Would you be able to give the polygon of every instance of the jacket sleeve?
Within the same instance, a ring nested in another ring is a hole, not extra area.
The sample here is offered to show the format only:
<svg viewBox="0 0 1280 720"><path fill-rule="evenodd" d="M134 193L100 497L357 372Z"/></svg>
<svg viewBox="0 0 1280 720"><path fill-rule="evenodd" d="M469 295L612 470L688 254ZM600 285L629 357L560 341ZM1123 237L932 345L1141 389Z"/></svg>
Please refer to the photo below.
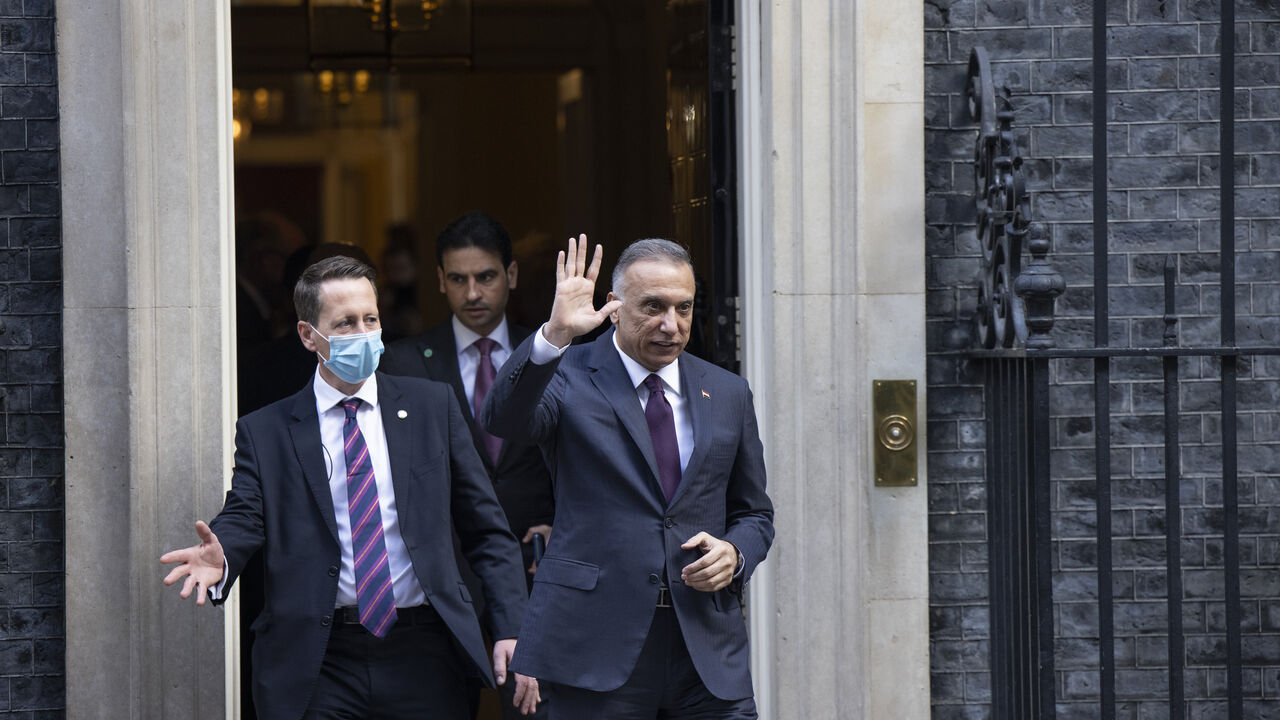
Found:
<svg viewBox="0 0 1280 720"><path fill-rule="evenodd" d="M487 396L478 421L489 432L498 437L525 444L544 444L552 439L559 417L559 401L563 388L563 378L558 372L561 358L545 364L534 364L530 358L535 334L531 335L520 344L497 374L493 386Z"/></svg>
<svg viewBox="0 0 1280 720"><path fill-rule="evenodd" d="M242 418L237 423L232 481L222 510L210 523L211 530L217 535L226 559L228 571L221 599L214 602L218 605L225 600L231 588L248 561L264 542L262 492L258 457L252 433L247 423Z"/></svg>
<svg viewBox="0 0 1280 720"><path fill-rule="evenodd" d="M486 621L493 639L517 638L527 594L522 554L519 544L509 529L506 517L496 498L492 483L476 450L470 430L453 393L446 390L442 399L449 407L449 433L451 485L451 511L454 527L461 542L462 550L471 568L482 582L485 599Z"/></svg>

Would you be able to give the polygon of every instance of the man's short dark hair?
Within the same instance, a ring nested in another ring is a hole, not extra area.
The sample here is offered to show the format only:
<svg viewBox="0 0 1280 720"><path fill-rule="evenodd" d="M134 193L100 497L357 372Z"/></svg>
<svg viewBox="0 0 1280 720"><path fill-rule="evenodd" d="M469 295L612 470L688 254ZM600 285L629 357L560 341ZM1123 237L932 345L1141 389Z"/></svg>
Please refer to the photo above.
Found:
<svg viewBox="0 0 1280 720"><path fill-rule="evenodd" d="M656 238L645 238L631 243L620 255L611 276L612 290L617 297L625 297L624 286L624 276L627 269L635 262L649 260L665 261L674 264L684 264L692 268L691 256L684 247L671 240Z"/></svg>
<svg viewBox="0 0 1280 720"><path fill-rule="evenodd" d="M376 272L372 266L354 258L343 255L339 255L319 260L305 269L294 288L293 299L298 318L315 326L319 320L320 306L320 288L324 282L337 279L365 279L369 281L377 296Z"/></svg>
<svg viewBox="0 0 1280 720"><path fill-rule="evenodd" d="M507 230L495 219L486 213L475 211L464 214L453 221L438 235L436 242L436 254L438 266L443 267L443 258L445 251L473 247L498 255L505 270L512 262L512 243Z"/></svg>

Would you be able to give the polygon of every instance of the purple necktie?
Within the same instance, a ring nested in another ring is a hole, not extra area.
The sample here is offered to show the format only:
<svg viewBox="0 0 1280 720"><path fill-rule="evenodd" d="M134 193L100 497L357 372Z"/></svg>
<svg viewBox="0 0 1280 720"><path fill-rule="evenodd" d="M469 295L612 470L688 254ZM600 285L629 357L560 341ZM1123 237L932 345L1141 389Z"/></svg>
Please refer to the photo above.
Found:
<svg viewBox="0 0 1280 720"><path fill-rule="evenodd" d="M675 429L673 411L665 396L661 379L655 374L649 374L643 382L649 391L649 396L645 409L645 415L653 444L663 491L668 503L673 498L681 479L680 454Z"/></svg>
<svg viewBox="0 0 1280 720"><path fill-rule="evenodd" d="M341 403L347 417L343 429L347 476L348 503L354 561L357 600L361 624L378 638L384 637L394 624L397 616L381 517L378 493L368 448L357 423L356 414L361 402L360 398L348 398Z"/></svg>
<svg viewBox="0 0 1280 720"><path fill-rule="evenodd" d="M480 353L480 361L476 371L473 394L473 418L477 418L477 430L493 466L497 466L499 456L502 445L502 440L490 434L478 424L478 419L486 397L492 386L497 373L491 358L491 352L498 345L495 341L484 336L473 343Z"/></svg>

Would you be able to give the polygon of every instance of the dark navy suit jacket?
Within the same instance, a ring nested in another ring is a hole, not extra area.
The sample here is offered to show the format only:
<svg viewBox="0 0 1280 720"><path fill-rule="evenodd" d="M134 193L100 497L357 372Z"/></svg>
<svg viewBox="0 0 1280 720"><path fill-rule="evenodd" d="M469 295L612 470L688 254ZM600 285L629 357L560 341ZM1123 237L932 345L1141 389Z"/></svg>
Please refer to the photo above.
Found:
<svg viewBox="0 0 1280 720"><path fill-rule="evenodd" d="M664 568L669 578L674 608L693 663L709 691L722 699L740 699L752 695L746 630L740 604L741 585L764 558L773 539L772 506L765 490L765 470L751 393L744 379L685 353L680 359L682 392L692 421L694 447L676 494L668 507L662 493L652 444L641 406L609 332L591 343L569 348L558 361L539 366L530 361L532 337L520 345L499 373L481 415L481 423L497 436L541 444L547 452L555 485L556 531L536 575L512 669L523 674L594 691L616 690L630 677L651 624ZM701 530L731 542L739 549L745 562L739 581L716 593L699 592L679 582L680 569L700 557L696 550L682 550L680 545Z"/></svg>
<svg viewBox="0 0 1280 720"><path fill-rule="evenodd" d="M328 640L337 594L341 553L312 386L310 382L298 393L239 419L232 484L222 511L210 524L223 546L229 570L228 591L252 554L261 548L265 569L265 606L253 627L254 699L260 718L301 718L317 681ZM461 580L453 551L452 533L455 529L470 563L484 582L487 620L494 638L517 637L526 591L517 548L449 386L426 380L378 375L378 391L401 530L416 575L427 596L467 656L491 685L492 675L471 595Z"/></svg>

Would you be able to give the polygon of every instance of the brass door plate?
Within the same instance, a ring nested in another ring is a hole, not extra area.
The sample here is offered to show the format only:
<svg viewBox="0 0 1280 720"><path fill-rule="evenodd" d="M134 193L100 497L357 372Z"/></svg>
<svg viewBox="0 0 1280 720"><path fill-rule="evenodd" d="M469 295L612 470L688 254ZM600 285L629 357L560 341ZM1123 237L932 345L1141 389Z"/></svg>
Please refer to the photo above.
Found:
<svg viewBox="0 0 1280 720"><path fill-rule="evenodd" d="M916 380L873 380L873 417L875 486L880 487L908 487L918 485Z"/></svg>

